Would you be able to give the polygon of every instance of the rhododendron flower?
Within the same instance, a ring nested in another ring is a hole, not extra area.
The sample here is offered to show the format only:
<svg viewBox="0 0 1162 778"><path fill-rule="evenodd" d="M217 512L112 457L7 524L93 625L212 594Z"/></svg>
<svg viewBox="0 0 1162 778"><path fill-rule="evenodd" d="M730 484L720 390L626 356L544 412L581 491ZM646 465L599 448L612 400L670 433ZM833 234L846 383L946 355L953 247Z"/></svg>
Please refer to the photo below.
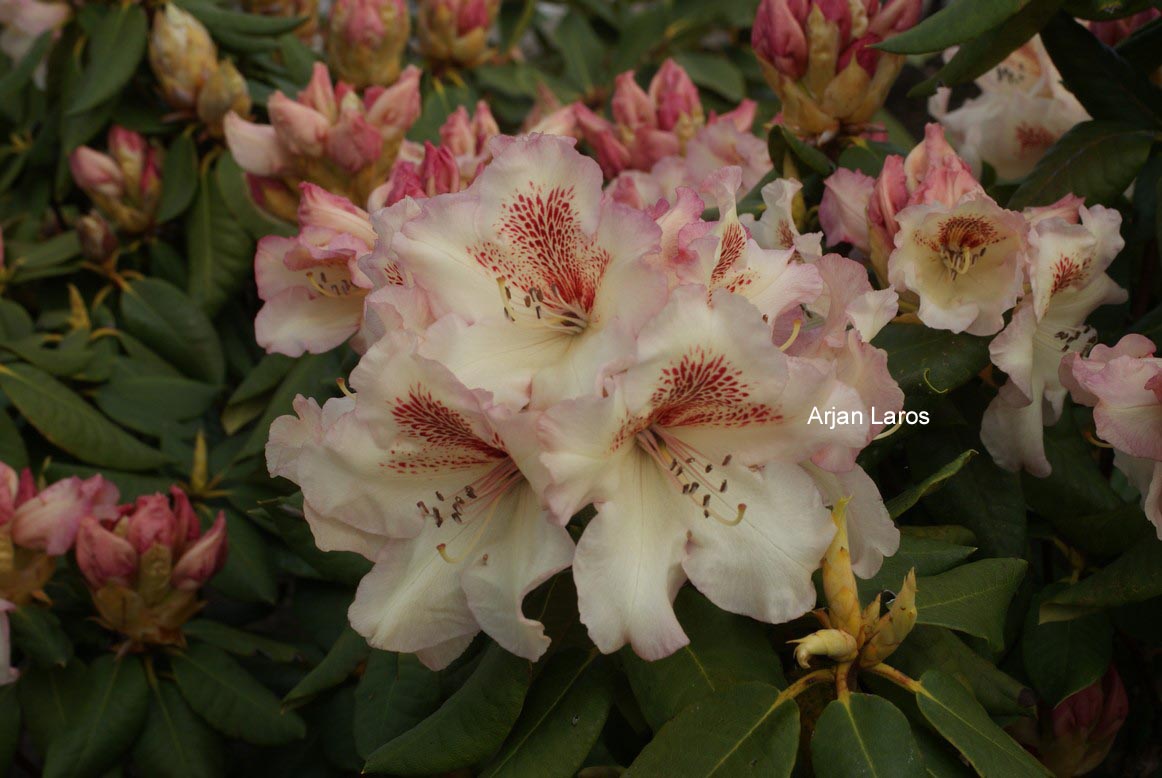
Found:
<svg viewBox="0 0 1162 778"><path fill-rule="evenodd" d="M1095 346L1088 357L1070 353L1061 361L1060 378L1076 402L1093 406L1097 434L1115 448L1114 463L1141 493L1143 509L1162 537L1162 359L1155 356L1155 345L1142 335L1125 335L1114 347Z"/></svg>
<svg viewBox="0 0 1162 778"><path fill-rule="evenodd" d="M112 221L127 232L140 233L152 226L161 197L161 153L141 135L114 124L108 134L108 154L99 152L87 146L78 147L69 156L69 168L75 182Z"/></svg>
<svg viewBox="0 0 1162 778"><path fill-rule="evenodd" d="M822 256L822 236L817 233L801 234L796 223L795 212L797 199L803 184L793 179L778 179L765 185L760 192L765 206L761 216L756 220L752 214L742 215L741 221L755 241L764 249L794 249L802 260L813 261Z"/></svg>
<svg viewBox="0 0 1162 778"><path fill-rule="evenodd" d="M1096 332L1084 322L1098 306L1125 301L1126 293L1104 272L1125 244L1119 234L1121 219L1119 212L1097 206L1087 209L1066 198L1066 204L1072 205L1073 220L1055 216L1037 221L1030 233L1030 276L1032 292L1018 305L1007 328L989 345L993 362L1010 376L984 414L981 433L982 441L998 464L1010 470L1026 469L1038 477L1048 476L1051 469L1044 450L1042 427L1057 423L1067 391L1058 378L1059 368L1063 355L1085 351L1096 339Z"/></svg>
<svg viewBox="0 0 1162 778"><path fill-rule="evenodd" d="M197 517L184 491L172 486L169 497L160 493L140 497L132 504L121 506L116 516L105 518L87 514L81 521L76 538L76 561L90 589L103 625L124 635L134 644L183 644L180 627L201 608L196 591L224 566L227 550L225 515L220 511L209 530L203 534Z"/></svg>
<svg viewBox="0 0 1162 778"><path fill-rule="evenodd" d="M13 603L0 598L0 687L14 682L19 678L19 671L11 663L11 637L8 613L18 607Z"/></svg>
<svg viewBox="0 0 1162 778"><path fill-rule="evenodd" d="M859 398L820 363L786 357L773 343L760 313L741 297L720 289L709 302L704 286L688 285L675 289L667 306L639 333L634 366L609 381L603 394L566 401L548 410L538 425L551 482L545 497L561 522L590 501L597 511L579 540L573 565L581 618L598 648L608 653L627 643L645 659L667 656L688 641L671 608L674 596L686 578L721 608L767 621L782 623L814 606L815 594L810 578L835 530L813 480L799 465L830 443L858 445L867 429L858 425L831 429L807 423L812 406L858 408Z"/></svg>
<svg viewBox="0 0 1162 778"><path fill-rule="evenodd" d="M1061 77L1048 55L1038 36L1010 54L999 66L976 80L982 95L970 99L954 110L949 110L951 90L942 87L929 101L929 111L943 126L963 157L979 170L981 161L991 165L1001 180L1017 180L1028 174L1051 146L1074 125L1089 118L1085 110L1073 95L1061 84Z"/></svg>
<svg viewBox="0 0 1162 778"><path fill-rule="evenodd" d="M572 140L555 136L493 139L493 160L467 191L420 201L419 212L390 237L382 234L377 253L385 250L427 295L433 316L440 319L425 335L421 353L446 363L466 385L491 391L499 402L519 410L532 398L539 408L564 397L595 391L595 377L573 366L599 348L613 360L621 347L665 300L667 279L648 259L659 243L660 229L647 215L603 199L599 166L572 148Z"/></svg>
<svg viewBox="0 0 1162 778"><path fill-rule="evenodd" d="M305 352L322 353L338 346L356 334L362 321L364 298L373 284L358 264L358 260L371 252L377 238L368 214L342 196L332 194L312 184L304 184L298 212L300 232L292 238L271 235L260 239L255 256L255 274L259 296L265 302L255 321L255 338L269 352L298 357ZM405 279L401 272L389 263L381 267L388 283L404 285Z"/></svg>
<svg viewBox="0 0 1162 778"><path fill-rule="evenodd" d="M841 243L848 243L865 255L871 254L868 221L868 209L876 183L875 179L859 171L845 168L839 168L823 182L825 187L819 209L819 220L829 246L835 246Z"/></svg>
<svg viewBox="0 0 1162 778"><path fill-rule="evenodd" d="M316 62L310 84L293 100L276 91L267 103L272 125L251 124L233 113L225 118L226 141L240 166L254 177L275 180L269 183L291 189L300 181L309 181L359 204L367 203L370 192L387 178L406 132L420 115L419 70L409 66L394 85L386 89L377 86L366 89L361 96L342 80L334 88L325 65ZM281 210L276 215L290 219L294 215Z"/></svg>
<svg viewBox="0 0 1162 778"><path fill-rule="evenodd" d="M922 0L812 0L762 0L752 30L751 42L769 84L782 101L782 122L801 137L824 143L841 133L860 134L882 104L903 65L904 57L870 48L873 44L915 25L922 12Z"/></svg>
<svg viewBox="0 0 1162 778"><path fill-rule="evenodd" d="M63 479L43 489L38 488L30 470L25 469L19 473L0 462L0 597L20 605L35 597L43 597L42 588L55 570L55 557L63 555L72 547L81 518L96 512L104 514L116 500L116 491L99 475L85 480L75 477Z"/></svg>
<svg viewBox="0 0 1162 778"><path fill-rule="evenodd" d="M500 6L500 0L420 0L417 9L418 34L421 51L426 58L435 62L471 67L478 65L493 53L487 46L488 36Z"/></svg>
<svg viewBox="0 0 1162 778"><path fill-rule="evenodd" d="M326 40L327 61L339 79L359 88L375 85L389 85L399 77L401 59L405 51L410 33L410 17L405 0L335 0L331 7Z"/></svg>
<svg viewBox="0 0 1162 778"><path fill-rule="evenodd" d="M550 643L541 624L522 615L522 599L544 580L569 566L574 546L566 530L548 521L526 475L545 480L531 452L532 431L524 415L506 421L488 413L487 397L464 386L442 365L414 354L414 339L398 333L380 340L365 354L351 376L352 397L332 399L322 408L300 396L295 403L297 417L284 416L273 424L266 455L271 473L289 478L303 487L305 515L321 548L357 551L376 563L360 584L349 613L352 625L375 647L415 653L434 670L449 664L481 629L507 650L535 661Z"/></svg>

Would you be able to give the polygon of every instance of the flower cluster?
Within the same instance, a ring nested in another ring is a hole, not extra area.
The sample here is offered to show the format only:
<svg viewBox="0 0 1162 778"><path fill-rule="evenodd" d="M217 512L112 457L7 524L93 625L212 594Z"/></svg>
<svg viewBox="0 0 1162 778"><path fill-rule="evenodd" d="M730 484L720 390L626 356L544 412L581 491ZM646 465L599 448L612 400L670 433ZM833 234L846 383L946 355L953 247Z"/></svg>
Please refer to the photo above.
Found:
<svg viewBox="0 0 1162 778"><path fill-rule="evenodd" d="M500 7L500 0L419 0L417 22L420 50L428 60L436 64L471 67L481 63L492 54L487 44L490 31Z"/></svg>
<svg viewBox="0 0 1162 778"><path fill-rule="evenodd" d="M841 171L828 179L820 216L830 244L848 242L868 255L877 273L901 292L905 304L915 304L919 320L930 327L980 335L996 335L990 346L993 361L1009 378L985 413L981 438L1000 466L1044 476L1050 473L1040 428L1057 421L1067 392L1058 377L1058 367L1065 355L1082 352L1096 341L1096 332L1084 322L1097 307L1124 301L1127 294L1104 272L1123 247L1120 213L1101 206L1085 207L1080 199L1069 195L1053 205L1018 212L1006 210L987 195L964 160L948 145L940 125L930 124L924 142L905 158L889 156L878 180L853 171Z"/></svg>
<svg viewBox="0 0 1162 778"><path fill-rule="evenodd" d="M331 7L326 45L327 61L340 80L359 88L377 85L385 86L394 83L400 75L400 66L410 33L410 19L405 0L337 0Z"/></svg>
<svg viewBox="0 0 1162 778"><path fill-rule="evenodd" d="M232 112L225 119L225 138L239 165L250 174L252 193L267 210L290 221L295 217L299 182L311 182L357 203L366 204L372 191L387 179L407 131L420 115L419 70L409 65L391 87L372 86L360 93L342 81L333 86L326 66L316 62L310 84L294 100L276 91L267 102L271 125L255 124Z"/></svg>
<svg viewBox="0 0 1162 778"><path fill-rule="evenodd" d="M782 102L781 122L797 135L821 145L839 136L865 134L869 122L880 108L904 64L903 56L877 51L870 46L915 25L923 11L920 0L762 0L752 30L752 46L763 67L765 77Z"/></svg>
<svg viewBox="0 0 1162 778"><path fill-rule="evenodd" d="M153 225L161 197L161 152L137 133L114 124L109 131L107 143L108 153L102 153L84 145L76 149L69 155L69 167L74 180L105 216L121 229L134 234L145 232Z"/></svg>
<svg viewBox="0 0 1162 778"><path fill-rule="evenodd" d="M407 198L370 216L376 238L360 233L367 253L346 265L369 281L362 323L365 352L350 377L348 394L322 405L300 396L293 415L275 421L267 448L269 470L302 486L305 515L321 548L354 551L375 561L350 610L351 623L377 647L415 653L435 668L454 659L481 629L511 652L535 659L548 645L543 626L521 612L523 597L553 574L572 566L582 620L601 651L629 644L647 659L666 656L687 642L670 603L686 579L721 607L773 623L795 618L815 604L811 577L836 531L826 507L847 496L854 569L869 576L898 545L898 535L870 478L855 463L855 456L880 431L869 409L898 410L904 398L887 373L885 355L867 342L895 311L895 293L873 291L862 266L838 256L805 256L795 248L765 247L747 231L734 206L743 171L728 167L706 183L722 218L704 223L702 197L682 188L673 207L633 210L602 192L602 170L559 136L493 137L489 163L466 189L421 200ZM834 428L809 421L815 406L861 414L864 421ZM783 234L788 212L751 224L753 235ZM772 211L786 201L787 181L770 190ZM595 512L587 523L573 518L591 504ZM567 528L585 526L576 543Z"/></svg>

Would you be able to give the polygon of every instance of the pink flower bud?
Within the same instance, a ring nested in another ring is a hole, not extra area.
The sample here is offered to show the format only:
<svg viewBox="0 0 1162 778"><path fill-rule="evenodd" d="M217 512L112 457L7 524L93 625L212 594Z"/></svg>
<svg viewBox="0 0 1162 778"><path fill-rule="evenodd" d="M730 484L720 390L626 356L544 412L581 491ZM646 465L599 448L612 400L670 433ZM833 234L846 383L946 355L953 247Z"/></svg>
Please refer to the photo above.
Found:
<svg viewBox="0 0 1162 778"><path fill-rule="evenodd" d="M91 196L98 194L113 198L120 198L125 193L125 181L121 169L113 158L86 146L81 146L71 153L69 159L70 171L77 184Z"/></svg>
<svg viewBox="0 0 1162 778"><path fill-rule="evenodd" d="M327 135L325 147L327 157L338 166L350 173L356 173L374 164L382 153L384 140L379 131L358 109L343 108L340 119L331 129Z"/></svg>
<svg viewBox="0 0 1162 778"><path fill-rule="evenodd" d="M651 81L649 89L649 98L657 106L658 126L664 129L672 129L684 119L701 122L704 115L698 90L685 70L671 59L667 59Z"/></svg>
<svg viewBox="0 0 1162 778"><path fill-rule="evenodd" d="M370 218L367 212L350 202L347 198L332 193L314 184L304 183L300 185L301 195L298 213L299 226L304 230L325 230L336 235L347 235L360 239L366 246L373 246L376 240L376 235L370 224Z"/></svg>
<svg viewBox="0 0 1162 778"><path fill-rule="evenodd" d="M12 519L12 538L16 545L26 548L39 550L51 556L63 555L72 546L80 520L90 512L91 498L87 493L80 478L72 477L54 483L36 495L22 500Z"/></svg>
<svg viewBox="0 0 1162 778"><path fill-rule="evenodd" d="M605 177L611 180L630 165L630 152L618 138L614 126L594 113L580 102L574 106L574 115L585 140L594 150Z"/></svg>
<svg viewBox="0 0 1162 778"><path fill-rule="evenodd" d="M461 105L456 108L448 117L440 129L441 146L450 150L457 155L474 155L477 151L477 139L467 109Z"/></svg>
<svg viewBox="0 0 1162 778"><path fill-rule="evenodd" d="M411 162L400 160L394 166L388 182L377 190L373 198L379 199L379 192L386 187L386 194L382 195L383 206L391 206L407 197L422 199L427 196L420 176L418 166Z"/></svg>
<svg viewBox="0 0 1162 778"><path fill-rule="evenodd" d="M460 190L460 174L456 159L448 148L436 147L429 142L425 142L425 155L419 173L428 197L438 194L456 192Z"/></svg>
<svg viewBox="0 0 1162 778"><path fill-rule="evenodd" d="M615 89L612 100L612 110L615 121L628 127L658 127L658 118L653 99L638 85L633 71L627 71L618 75L615 80Z"/></svg>
<svg viewBox="0 0 1162 778"><path fill-rule="evenodd" d="M194 108L200 89L217 68L217 49L206 28L196 18L173 3L167 3L161 11L154 14L149 41L149 61L166 100L172 107L187 111Z"/></svg>
<svg viewBox="0 0 1162 778"><path fill-rule="evenodd" d="M360 88L375 84L386 85L396 80L400 71L400 62L410 34L410 20L405 0L337 0L332 7L326 44L328 61L338 77Z"/></svg>
<svg viewBox="0 0 1162 778"><path fill-rule="evenodd" d="M867 14L869 21L868 31L882 38L886 38L911 28L918 22L923 12L923 0L888 0L877 12L873 7L879 3L868 3Z"/></svg>
<svg viewBox="0 0 1162 778"><path fill-rule="evenodd" d="M810 7L807 0L762 0L752 28L752 47L759 58L795 82L806 73L808 51L805 26Z"/></svg>
<svg viewBox="0 0 1162 778"><path fill-rule="evenodd" d="M337 100L331 77L326 65L321 62L315 62L312 71L312 76L307 86L297 95L297 101L301 104L315 110L332 121L338 116L338 107Z"/></svg>
<svg viewBox="0 0 1162 778"><path fill-rule="evenodd" d="M138 558L133 546L129 541L112 531L91 515L81 520L76 538L76 558L78 566L91 587L98 589L108 584L130 586L137 573Z"/></svg>
<svg viewBox="0 0 1162 778"><path fill-rule="evenodd" d="M192 591L201 587L221 569L225 562L227 551L226 521L224 513L219 512L211 528L191 545L187 547L176 561L171 576L171 584L175 589L183 591Z"/></svg>
<svg viewBox="0 0 1162 778"><path fill-rule="evenodd" d="M268 101L268 110L272 124L282 145L293 154L312 156L321 156L331 120L316 109L287 97L280 92L275 92Z"/></svg>
<svg viewBox="0 0 1162 778"><path fill-rule="evenodd" d="M445 62L470 67L477 65L491 53L487 46L487 38L499 7L499 0L419 0L417 17L420 47L425 57L436 62Z"/></svg>
<svg viewBox="0 0 1162 778"><path fill-rule="evenodd" d="M408 66L402 73L397 82L387 89L381 90L368 89L364 99L368 121L383 132L401 136L412 126L419 117L422 109L420 89L421 71L416 66Z"/></svg>
<svg viewBox="0 0 1162 778"><path fill-rule="evenodd" d="M128 525L127 538L138 554L142 554L155 545L168 547L172 547L180 541L184 543L184 538L178 538L178 520L171 509L169 499L162 493L139 497L130 513L123 519Z"/></svg>
<svg viewBox="0 0 1162 778"><path fill-rule="evenodd" d="M245 120L233 112L224 117L224 130L227 144L237 163L249 173L259 176L277 176L287 169L290 163L289 152L281 145L274 127L269 125L261 125Z"/></svg>

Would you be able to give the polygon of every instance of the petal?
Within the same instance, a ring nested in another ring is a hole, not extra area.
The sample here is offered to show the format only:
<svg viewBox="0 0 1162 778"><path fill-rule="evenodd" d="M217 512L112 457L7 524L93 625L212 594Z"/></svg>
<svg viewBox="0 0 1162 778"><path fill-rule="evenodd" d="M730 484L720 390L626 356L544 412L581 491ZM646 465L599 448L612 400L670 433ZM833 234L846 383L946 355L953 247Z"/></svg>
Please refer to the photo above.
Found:
<svg viewBox="0 0 1162 778"><path fill-rule="evenodd" d="M597 648L608 654L628 643L639 656L651 660L664 658L689 642L673 611L672 603L685 578L681 562L685 554L686 527L675 518L688 508L688 501L664 479L654 462L641 453L625 462L620 485L611 498L597 505L597 515L588 523L578 543L573 565L580 617Z"/></svg>
<svg viewBox="0 0 1162 778"><path fill-rule="evenodd" d="M802 465L815 481L827 506L832 507L841 499L849 498L846 515L849 545L853 570L860 578L869 579L878 572L885 557L895 554L899 549L900 533L891 518L876 484L860 466L843 473L829 473L809 463Z"/></svg>
<svg viewBox="0 0 1162 778"><path fill-rule="evenodd" d="M982 419L981 432L982 442L999 467L1012 471L1027 470L1036 477L1047 477L1052 471L1044 450L1044 430L1043 407L1040 397L1044 385L1037 380L1030 386L1035 398L1031 400L1012 382L1006 383L987 408Z"/></svg>
<svg viewBox="0 0 1162 778"><path fill-rule="evenodd" d="M1162 462L1131 456L1122 451L1115 450L1114 464L1140 492L1143 509L1147 517L1154 525L1160 538L1162 538Z"/></svg>
<svg viewBox="0 0 1162 778"><path fill-rule="evenodd" d="M73 544L79 523L90 511L90 500L84 495L81 480L75 476L54 483L17 508L11 522L12 539L19 545L27 548L40 550L51 556L62 556Z"/></svg>
<svg viewBox="0 0 1162 778"><path fill-rule="evenodd" d="M278 176L290 165L290 155L281 143L273 126L256 124L243 119L232 111L224 119L224 130L227 143L239 166L249 173L259 176Z"/></svg>
<svg viewBox="0 0 1162 778"><path fill-rule="evenodd" d="M870 252L867 213L875 184L875 179L859 171L840 168L825 181L825 189L819 211L819 219L830 246L848 242L866 254Z"/></svg>
<svg viewBox="0 0 1162 778"><path fill-rule="evenodd" d="M836 530L811 477L795 464L771 463L758 472L738 466L724 468L730 481L730 497L748 505L742 521L735 526L727 526L712 518L692 518L684 568L692 583L720 608L771 623L783 623L798 617L814 606L817 594L811 579ZM697 508L688 504L682 507L686 516L697 512Z"/></svg>
<svg viewBox="0 0 1162 778"><path fill-rule="evenodd" d="M279 292L265 302L255 319L255 340L269 353L281 353L295 358L305 353L324 353L340 345L357 332L362 315L362 298L357 296L333 297L315 295L308 289L298 287Z"/></svg>

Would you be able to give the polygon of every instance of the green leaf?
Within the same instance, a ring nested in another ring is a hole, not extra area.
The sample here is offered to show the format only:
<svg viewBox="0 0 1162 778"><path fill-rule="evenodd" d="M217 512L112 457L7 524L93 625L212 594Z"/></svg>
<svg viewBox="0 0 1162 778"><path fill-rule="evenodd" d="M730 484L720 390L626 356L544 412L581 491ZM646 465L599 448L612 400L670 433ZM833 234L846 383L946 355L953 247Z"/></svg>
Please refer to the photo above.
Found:
<svg viewBox="0 0 1162 778"><path fill-rule="evenodd" d="M1162 19L1157 19L1135 30L1130 36L1119 43L1116 48L1118 54L1140 72L1149 73L1162 65Z"/></svg>
<svg viewBox="0 0 1162 778"><path fill-rule="evenodd" d="M285 663L294 662L300 658L300 651L295 646L270 639L246 630L237 629L209 619L197 619L182 626L185 637L199 639L238 656L251 657L261 654L277 662Z"/></svg>
<svg viewBox="0 0 1162 778"><path fill-rule="evenodd" d="M69 231L55 236L46 240L28 244L13 242L7 246L6 264L15 271L14 281L21 282L47 276L49 270L56 269L71 270L75 265L67 264L81 256L81 247L77 231ZM15 333L9 337L18 337Z"/></svg>
<svg viewBox="0 0 1162 778"><path fill-rule="evenodd" d="M145 53L147 38L147 18L144 9L138 5L107 6L92 35L88 47L88 64L66 114L74 117L103 103L119 94L125 88Z"/></svg>
<svg viewBox="0 0 1162 778"><path fill-rule="evenodd" d="M289 506L280 506L271 512L280 535L294 553L322 576L330 580L355 586L370 571L372 564L368 559L356 553L343 551L322 551L316 544L310 527L300 511L295 511Z"/></svg>
<svg viewBox="0 0 1162 778"><path fill-rule="evenodd" d="M1074 94L1092 118L1141 127L1162 127L1162 90L1150 82L1146 75L1138 72L1116 52L1103 44L1087 29L1065 13L1060 13L1042 29L1041 39L1059 71L1065 86Z"/></svg>
<svg viewBox="0 0 1162 778"><path fill-rule="evenodd" d="M294 359L281 354L266 354L253 369L249 371L228 399L230 405L240 403L259 398L274 390L289 372L295 363Z"/></svg>
<svg viewBox="0 0 1162 778"><path fill-rule="evenodd" d="M219 157L214 169L215 179L219 193L226 206L240 225L247 231L254 240L258 240L267 235L293 236L298 230L297 225L274 218L261 209L253 202L246 184L244 171L238 165L230 153L226 152Z"/></svg>
<svg viewBox="0 0 1162 778"><path fill-rule="evenodd" d="M268 439L270 425L278 416L292 412L293 397L300 394L318 399L321 406L324 398L334 394L335 380L340 374L340 358L336 349L325 354L304 356L296 360L293 367L274 393L266 410L259 419L249 437L237 456L239 460L262 452Z"/></svg>
<svg viewBox="0 0 1162 778"><path fill-rule="evenodd" d="M904 714L886 699L856 692L845 699L836 699L828 704L817 722L811 741L812 765L816 776L820 778L848 778L852 776L899 776L903 778L925 778L927 774L922 757Z"/></svg>
<svg viewBox="0 0 1162 778"><path fill-rule="evenodd" d="M1162 542L1153 537L1136 544L1120 557L1100 571L1048 599L1041 607L1041 622L1050 622L1073 618L1092 612L1130 603L1141 602L1162 595Z"/></svg>
<svg viewBox="0 0 1162 778"><path fill-rule="evenodd" d="M785 158L788 153L807 166L810 170L825 176L834 171L835 165L830 159L816 148L805 143L783 125L774 125L771 129L768 138L768 149L770 157L776 168L781 168Z"/></svg>
<svg viewBox="0 0 1162 778"><path fill-rule="evenodd" d="M5 412L0 411L0 460L15 469L28 466L29 461L27 451L19 431L9 415Z"/></svg>
<svg viewBox="0 0 1162 778"><path fill-rule="evenodd" d="M35 668L24 670L17 685L17 690L23 719L35 749L44 754L53 741L71 729L78 718L86 693L87 668L80 660L74 660L64 667L55 667L47 670Z"/></svg>
<svg viewBox="0 0 1162 778"><path fill-rule="evenodd" d="M152 689L149 711L144 728L133 752L133 760L142 775L160 778L213 778L224 774L225 760L219 737L192 711L178 690L171 682L163 681Z"/></svg>
<svg viewBox="0 0 1162 778"><path fill-rule="evenodd" d="M224 734L258 745L283 745L306 735L305 723L295 713L282 710L278 698L261 684L224 652L206 644L198 644L174 655L171 663L177 685L191 708L213 727Z"/></svg>
<svg viewBox="0 0 1162 778"><path fill-rule="evenodd" d="M244 13L227 10L205 0L173 0L176 4L197 18L218 38L223 33L233 33L245 36L278 36L295 30L304 24L306 18L277 15L264 15Z"/></svg>
<svg viewBox="0 0 1162 778"><path fill-rule="evenodd" d="M166 151L162 173L162 193L156 220L160 222L168 222L183 213L193 199L198 187L198 162L196 146L191 136L183 133L176 138Z"/></svg>
<svg viewBox="0 0 1162 778"><path fill-rule="evenodd" d="M1051 204L1067 194L1073 193L1086 198L1088 204L1110 204L1117 200L1132 182L1147 159L1151 146L1159 137L1157 132L1129 124L1104 121L1087 121L1074 126L1049 150L1009 200L1008 208L1018 210L1031 206Z"/></svg>
<svg viewBox="0 0 1162 778"><path fill-rule="evenodd" d="M954 0L949 5L920 22L910 29L890 38L875 46L884 51L901 54L916 54L941 51L952 46L969 41L1000 25L1029 4L1030 0Z"/></svg>
<svg viewBox="0 0 1162 778"><path fill-rule="evenodd" d="M218 336L208 318L186 294L169 283L154 278L146 278L132 282L122 293L120 307L122 324L127 331L190 377L211 384L219 384L224 380L225 362Z"/></svg>
<svg viewBox="0 0 1162 778"><path fill-rule="evenodd" d="M741 682L762 682L775 687L785 686L777 656L758 622L719 609L692 587L683 587L675 601L675 612L691 642L670 656L656 661L643 660L626 647L621 654L625 671L643 715L655 731L689 705Z"/></svg>
<svg viewBox="0 0 1162 778"><path fill-rule="evenodd" d="M924 392L931 394L945 394L971 380L989 363L988 339L964 334L958 334L912 324L890 323L874 338L873 344L887 351L889 371L905 393Z"/></svg>
<svg viewBox="0 0 1162 778"><path fill-rule="evenodd" d="M125 426L143 433L155 435L167 424L197 418L207 411L220 391L218 387L180 377L158 376L136 376L120 373L99 388L95 397L98 407L110 417Z"/></svg>
<svg viewBox="0 0 1162 778"><path fill-rule="evenodd" d="M189 297L211 318L226 301L235 296L244 282L252 273L254 257L254 245L249 235L229 210L218 188L214 177L208 171L201 179L195 204L186 221L187 251L189 266Z"/></svg>
<svg viewBox="0 0 1162 778"><path fill-rule="evenodd" d="M953 678L940 670L931 670L922 676L916 698L921 713L935 729L957 748L981 775L1014 778L1021 776L1043 776L1051 774L1024 749L990 719L988 715L967 689Z"/></svg>
<svg viewBox="0 0 1162 778"><path fill-rule="evenodd" d="M413 653L403 655L382 651L372 651L363 675L356 687L354 732L358 753L365 759L379 747L411 729L436 710L441 701L439 675L423 666Z"/></svg>
<svg viewBox="0 0 1162 778"><path fill-rule="evenodd" d="M13 119L12 114L8 113L8 107L14 106L17 95L31 80L37 69L54 43L54 36L53 31L46 31L36 38L29 50L0 78L0 110Z"/></svg>
<svg viewBox="0 0 1162 778"><path fill-rule="evenodd" d="M528 661L510 654L493 643L487 649L479 664L465 683L434 713L415 727L380 747L369 756L363 772L387 772L397 775L423 775L453 770L485 760L498 750L518 718L530 683L530 666Z"/></svg>
<svg viewBox="0 0 1162 778"><path fill-rule="evenodd" d="M17 695L17 688L15 684L8 684L0 688L0 778L5 778L9 773L21 744L21 711Z"/></svg>
<svg viewBox="0 0 1162 778"><path fill-rule="evenodd" d="M583 92L588 92L603 80L601 74L595 70L602 63L607 49L584 16L576 11L571 11L558 24L553 34L557 48L565 62L564 73L575 86Z"/></svg>
<svg viewBox="0 0 1162 778"><path fill-rule="evenodd" d="M276 571L266 536L250 522L248 518L231 510L227 510L227 543L229 550L225 565L210 581L210 586L233 598L246 602L275 603L278 595Z"/></svg>
<svg viewBox="0 0 1162 778"><path fill-rule="evenodd" d="M130 470L145 470L159 467L167 462L167 458L158 451L147 446L117 427L57 380L37 368L23 364L0 366L0 388L31 425L51 443L90 464Z"/></svg>
<svg viewBox="0 0 1162 778"><path fill-rule="evenodd" d="M532 689L520 718L501 752L483 772L482 778L569 778L575 775L600 735L613 701L614 691L612 675L607 660L595 651L576 651L558 655L551 661Z"/></svg>
<svg viewBox="0 0 1162 778"><path fill-rule="evenodd" d="M915 569L917 576L932 576L951 570L970 556L977 550L973 547L950 543L940 540L903 534L898 551L885 559L879 571L870 579L856 580L861 598L869 600L884 589L897 591L908 571Z"/></svg>
<svg viewBox="0 0 1162 778"><path fill-rule="evenodd" d="M322 661L295 686L283 699L283 704L300 704L319 694L344 682L369 655L371 649L363 637L348 626L341 634Z"/></svg>
<svg viewBox="0 0 1162 778"><path fill-rule="evenodd" d="M960 46L954 56L937 73L908 92L908 97L926 97L934 94L938 86L951 86L969 83L1002 62L1006 57L1036 34L1053 17L1063 0L1031 0L1025 7L999 25Z"/></svg>
<svg viewBox="0 0 1162 778"><path fill-rule="evenodd" d="M11 626L13 643L17 646L40 667L65 666L73 656L73 647L56 614L48 608L29 603L15 609L8 614L9 622Z"/></svg>
<svg viewBox="0 0 1162 778"><path fill-rule="evenodd" d="M45 778L82 778L86 776L100 776L118 764L140 733L148 710L149 697L144 668L137 657L131 656L118 659L111 655L103 655L96 660L87 672L84 702L67 730L53 740L47 751L44 772Z"/></svg>
<svg viewBox="0 0 1162 778"><path fill-rule="evenodd" d="M938 669L952 676L967 688L989 713L995 716L1032 716L1035 699L1032 691L971 649L962 639L948 629L918 624L892 655L889 661L892 666L913 677L919 677L929 670Z"/></svg>
<svg viewBox="0 0 1162 778"><path fill-rule="evenodd" d="M712 91L733 102L738 102L746 98L746 84L742 73L738 68L722 55L688 50L678 53L674 58L678 64L682 66L696 85Z"/></svg>
<svg viewBox="0 0 1162 778"><path fill-rule="evenodd" d="M916 504L919 500L935 491L946 481L959 472L978 452L973 449L969 449L958 456L947 464L918 483L911 486L903 492L887 501L885 505L892 519L896 519Z"/></svg>
<svg viewBox="0 0 1162 778"><path fill-rule="evenodd" d="M1044 590L1033 602L1026 616L1021 647L1023 662L1027 675L1043 699L1050 707L1054 707L1064 699L1099 680L1109 667L1113 651L1114 627L1106 614L1098 613L1063 622L1038 623L1042 603L1053 595L1067 588L1065 584L1054 584Z"/></svg>
<svg viewBox="0 0 1162 778"><path fill-rule="evenodd" d="M681 776L685 778L733 778L740 776L787 777L793 773L799 738L799 711L794 701L779 701L779 689L760 683L744 683L717 693L689 707L662 728L626 771L625 778L652 778L664 776Z"/></svg>
<svg viewBox="0 0 1162 778"><path fill-rule="evenodd" d="M965 565L935 576L920 578L917 583L917 595L918 623L943 626L985 639L996 651L1004 648L1004 625L1008 604L1024 576L1027 563L1021 559L987 559Z"/></svg>

